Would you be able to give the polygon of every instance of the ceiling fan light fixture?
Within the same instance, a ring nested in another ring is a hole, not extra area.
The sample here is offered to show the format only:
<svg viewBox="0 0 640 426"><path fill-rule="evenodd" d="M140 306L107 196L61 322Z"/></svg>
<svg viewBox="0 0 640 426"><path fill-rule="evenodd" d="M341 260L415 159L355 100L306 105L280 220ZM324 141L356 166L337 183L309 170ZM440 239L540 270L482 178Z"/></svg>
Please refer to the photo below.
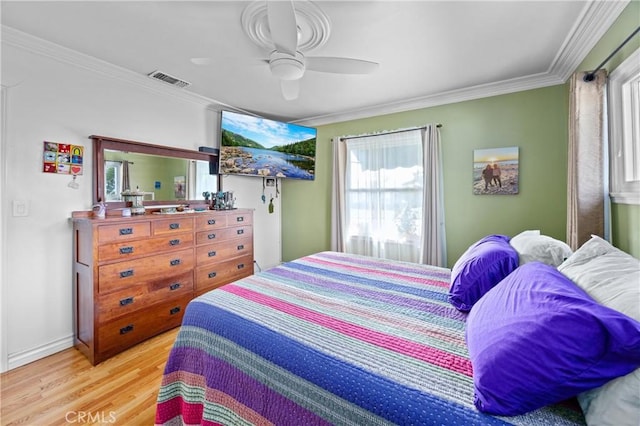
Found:
<svg viewBox="0 0 640 426"><path fill-rule="evenodd" d="M280 80L282 95L287 100L292 100L298 98L299 88L299 81L307 70L322 72L342 74L368 74L373 72L378 68L378 63L352 58L326 57L313 56L306 57L300 52L306 52L310 46L306 42L312 39L320 43L324 44L329 36L330 28L329 20L323 12L315 6L310 9L298 7L303 4L312 5L311 1L256 0L244 9L241 18L242 27L250 38L259 45L272 48L268 62L272 75ZM323 36L318 38L314 37L308 38L309 33ZM308 24L318 24L317 28L313 25Z"/></svg>
<svg viewBox="0 0 640 426"><path fill-rule="evenodd" d="M274 52L271 57L269 63L272 74L282 80L298 80L303 76L305 69L304 59L300 53L297 53L295 57L277 52Z"/></svg>

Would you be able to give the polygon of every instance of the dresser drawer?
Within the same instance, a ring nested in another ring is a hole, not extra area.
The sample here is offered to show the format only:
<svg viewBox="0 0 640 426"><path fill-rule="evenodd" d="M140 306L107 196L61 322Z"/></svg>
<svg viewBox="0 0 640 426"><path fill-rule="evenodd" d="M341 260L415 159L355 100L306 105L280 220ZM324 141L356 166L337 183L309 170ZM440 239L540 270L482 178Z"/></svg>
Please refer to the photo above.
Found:
<svg viewBox="0 0 640 426"><path fill-rule="evenodd" d="M238 238L247 238L252 239L252 226L238 226L219 229L213 229L206 231L196 232L196 243L197 245L213 243Z"/></svg>
<svg viewBox="0 0 640 426"><path fill-rule="evenodd" d="M193 295L189 294L183 297L152 306L146 309L135 312L130 315L103 324L99 327L97 349L100 359L105 359L133 345L162 332L180 325L186 306Z"/></svg>
<svg viewBox="0 0 640 426"><path fill-rule="evenodd" d="M194 220L192 217L174 217L169 219L155 220L152 223L152 229L153 235L162 235L179 233L184 232L193 232Z"/></svg>
<svg viewBox="0 0 640 426"><path fill-rule="evenodd" d="M253 256L250 255L239 258L233 259L215 264L196 267L196 278L195 286L196 292L206 291L246 276L253 274Z"/></svg>
<svg viewBox="0 0 640 426"><path fill-rule="evenodd" d="M230 258L249 255L253 253L253 240L250 238L244 238L242 239L230 240L217 244L213 244L198 246L196 249L196 264L198 266L214 262L223 261Z"/></svg>
<svg viewBox="0 0 640 426"><path fill-rule="evenodd" d="M223 228L227 226L227 219L226 215L219 213L213 215L201 213L196 216L196 229L201 230L206 230Z"/></svg>
<svg viewBox="0 0 640 426"><path fill-rule="evenodd" d="M104 293L117 290L140 283L178 275L191 271L194 265L194 248L190 248L168 253L156 255L134 260L130 260L107 265L99 266L98 270L99 276L99 283L98 287L99 293Z"/></svg>
<svg viewBox="0 0 640 426"><path fill-rule="evenodd" d="M98 235L98 243L103 243L136 239L148 237L151 235L151 224L148 220L143 222L132 222L124 224L119 224L99 226L97 231Z"/></svg>
<svg viewBox="0 0 640 426"><path fill-rule="evenodd" d="M227 220L227 226L242 225L251 225L253 217L251 212L241 211L239 212L233 211L230 213L228 213Z"/></svg>
<svg viewBox="0 0 640 426"><path fill-rule="evenodd" d="M118 317L130 314L135 311L143 309L161 302L179 298L185 295L191 295L193 291L193 273L189 272L179 276L166 278L151 282L145 283L99 296L98 301L98 323L104 323Z"/></svg>
<svg viewBox="0 0 640 426"><path fill-rule="evenodd" d="M192 246L194 237L192 232L147 239L103 244L98 247L98 262L131 259L136 258L155 253L176 250Z"/></svg>

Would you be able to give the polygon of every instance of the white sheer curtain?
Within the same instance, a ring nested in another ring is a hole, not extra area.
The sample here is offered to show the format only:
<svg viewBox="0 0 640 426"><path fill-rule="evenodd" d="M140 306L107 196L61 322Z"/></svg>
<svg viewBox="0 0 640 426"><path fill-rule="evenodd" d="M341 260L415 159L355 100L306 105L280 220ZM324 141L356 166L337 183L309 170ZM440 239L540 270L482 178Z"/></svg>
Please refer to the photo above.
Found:
<svg viewBox="0 0 640 426"><path fill-rule="evenodd" d="M334 138L334 170L332 216L332 249L352 253L406 261L427 263L446 266L446 254L444 228L439 130L433 124L421 129L412 129L373 135L341 138Z"/></svg>
<svg viewBox="0 0 640 426"><path fill-rule="evenodd" d="M605 219L608 199L605 195L607 189L606 118L605 90L607 78L606 70L596 72L594 81L587 82L583 80L585 72L574 73L570 81L569 141L568 154L568 195L567 218L567 243L574 250L588 240L592 234L607 238Z"/></svg>

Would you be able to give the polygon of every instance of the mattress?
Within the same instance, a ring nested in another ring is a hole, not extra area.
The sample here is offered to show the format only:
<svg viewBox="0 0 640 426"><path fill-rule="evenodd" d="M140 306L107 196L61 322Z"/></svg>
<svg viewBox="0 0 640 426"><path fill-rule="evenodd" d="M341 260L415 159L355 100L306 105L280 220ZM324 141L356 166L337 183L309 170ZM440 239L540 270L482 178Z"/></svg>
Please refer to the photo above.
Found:
<svg viewBox="0 0 640 426"><path fill-rule="evenodd" d="M371 425L481 425L504 424L529 425L584 425L583 415L574 401L546 407L516 417L496 417L481 413L474 407L473 372L465 341L465 315L455 309L447 302L450 273L449 269L334 252L322 252L292 261L216 289L192 300L187 307L182 325L168 359L157 399L156 424L182 424Z"/></svg>

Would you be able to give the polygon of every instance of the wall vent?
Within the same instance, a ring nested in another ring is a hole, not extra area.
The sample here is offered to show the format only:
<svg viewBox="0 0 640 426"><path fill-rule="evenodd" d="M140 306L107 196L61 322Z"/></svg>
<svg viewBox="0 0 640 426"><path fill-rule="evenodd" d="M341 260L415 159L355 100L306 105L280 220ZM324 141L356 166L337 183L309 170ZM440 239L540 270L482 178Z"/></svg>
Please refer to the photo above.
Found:
<svg viewBox="0 0 640 426"><path fill-rule="evenodd" d="M155 71L147 75L150 76L149 77L166 83L180 88L184 88L190 85L191 83L185 81L169 75L163 72L159 71Z"/></svg>

